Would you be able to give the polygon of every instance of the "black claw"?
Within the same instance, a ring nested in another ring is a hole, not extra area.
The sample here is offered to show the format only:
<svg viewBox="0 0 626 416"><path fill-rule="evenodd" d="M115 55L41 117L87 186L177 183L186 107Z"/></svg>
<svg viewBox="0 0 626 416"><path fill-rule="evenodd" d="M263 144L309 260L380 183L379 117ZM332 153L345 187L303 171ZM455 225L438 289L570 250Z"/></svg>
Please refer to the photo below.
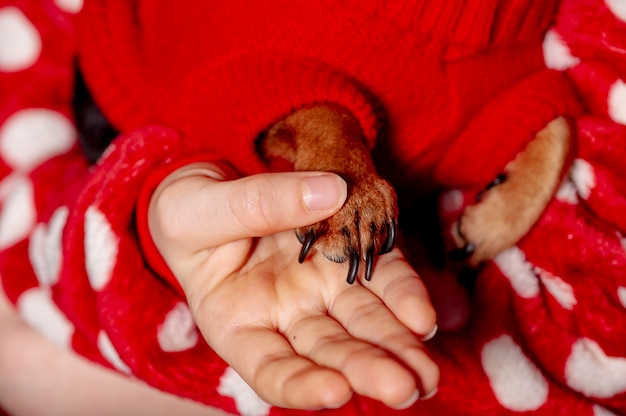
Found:
<svg viewBox="0 0 626 416"><path fill-rule="evenodd" d="M381 249L381 254L385 254L391 251L395 245L396 235L396 221L392 221L387 224L387 236L382 248Z"/></svg>
<svg viewBox="0 0 626 416"><path fill-rule="evenodd" d="M372 245L368 250L367 252L365 266L366 266L364 276L366 281L370 281L372 276L373 265L374 259L374 246Z"/></svg>
<svg viewBox="0 0 626 416"><path fill-rule="evenodd" d="M311 228L307 232L302 242L302 247L298 259L299 263L303 263L311 249L316 238L315 233Z"/></svg>
<svg viewBox="0 0 626 416"><path fill-rule="evenodd" d="M505 173L500 173L500 174L496 176L496 178L485 187L485 190L489 190L494 187L498 185L499 185L507 180L507 174Z"/></svg>
<svg viewBox="0 0 626 416"><path fill-rule="evenodd" d="M452 250L449 254L449 258L454 261L462 261L466 260L471 257L475 250L474 244L470 243L465 243L464 247Z"/></svg>
<svg viewBox="0 0 626 416"><path fill-rule="evenodd" d="M485 188L477 193L475 197L475 202L480 202L484 196L486 192L495 187L501 184L507 180L507 175L506 173L502 173L498 175L488 184L487 184Z"/></svg>
<svg viewBox="0 0 626 416"><path fill-rule="evenodd" d="M360 256L356 250L352 250L349 256L349 269L347 277L347 283L352 284L355 282L358 271L360 260Z"/></svg>

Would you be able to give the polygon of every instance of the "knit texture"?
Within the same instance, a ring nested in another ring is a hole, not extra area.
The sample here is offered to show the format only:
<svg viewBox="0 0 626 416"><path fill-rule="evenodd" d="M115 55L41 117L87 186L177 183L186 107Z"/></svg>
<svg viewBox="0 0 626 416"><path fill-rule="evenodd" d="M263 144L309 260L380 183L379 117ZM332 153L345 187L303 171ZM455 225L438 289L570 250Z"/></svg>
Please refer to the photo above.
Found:
<svg viewBox="0 0 626 416"><path fill-rule="evenodd" d="M324 101L343 105L356 115L381 167L406 195L422 188L445 187L440 214L446 231L475 194L510 162L546 123L559 114L569 116L575 129L571 173L541 218L516 246L484 265L473 293L471 323L456 332L439 335L427 345L443 372L438 394L403 411L393 411L372 400L356 396L340 409L319 412L340 415L431 414L490 415L606 415L626 413L624 329L626 312L624 190L624 40L626 36L624 9L619 0L507 1L486 0L427 2L391 1L283 1L175 2L93 0L82 3L59 0L0 0L0 275L4 289L24 319L59 346L167 392L244 415L307 414L268 406L204 343L180 292L146 232L146 204L161 177L190 159L226 162L243 175L269 170L254 151L254 142L260 131L296 109ZM89 166L77 144L70 106L75 58L107 116L122 132L95 166ZM422 264L423 273L452 273Z"/></svg>
<svg viewBox="0 0 626 416"><path fill-rule="evenodd" d="M123 132L152 121L167 125L189 137L194 144L211 149L233 164L243 175L265 171L252 143L261 131L296 109L329 101L347 107L358 117L368 142L373 143L383 121L385 125L385 160L413 182L430 179L433 168L466 123L486 104L522 78L542 69L541 38L551 20L548 12L556 6L554 0L537 6L534 2L454 1L433 5L403 1L355 5L348 2L311 3L304 1L255 2L244 0L217 7L211 2L187 2L170 6L147 1L89 1L83 12L80 51L85 76L105 113ZM503 159L513 155L532 132L530 128L522 134L511 134L500 140L515 142ZM554 102L569 102L559 96L564 93L557 88L552 94Z"/></svg>

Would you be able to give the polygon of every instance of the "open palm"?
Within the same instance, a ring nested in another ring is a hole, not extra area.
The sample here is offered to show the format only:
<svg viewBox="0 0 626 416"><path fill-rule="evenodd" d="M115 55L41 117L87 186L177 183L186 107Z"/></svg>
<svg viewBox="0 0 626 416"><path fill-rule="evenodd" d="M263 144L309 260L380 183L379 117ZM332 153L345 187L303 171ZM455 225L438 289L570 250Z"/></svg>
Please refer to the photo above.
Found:
<svg viewBox="0 0 626 416"><path fill-rule="evenodd" d="M439 375L437 367L428 356L419 340L435 328L435 315L421 281L397 249L379 258L371 282L359 278L353 286L346 283L347 265L332 263L320 254L309 256L302 265L297 260L300 245L292 231L277 232L261 237L245 237L260 234L258 227L265 227L269 231L295 227L272 220L274 214L265 207L261 226L236 212L236 224L224 228L227 238L219 230L224 224L213 209L212 233L200 233L190 218L198 214L206 222L206 203L198 194L222 195L224 186L241 186L250 194L249 178L222 183L196 175L186 175L183 179L172 182L159 195L160 207L152 228L159 230L172 210L184 210L185 221L175 226L184 228L190 223L189 237L177 245L175 240L185 232L156 232L155 241L183 287L196 322L210 346L232 366L265 401L278 406L310 409L339 406L348 400L353 392L380 400L391 406L403 407L435 389ZM295 218L289 203L279 203L278 218ZM243 204L251 214L249 194ZM227 194L234 198L231 187ZM229 202L229 210L236 206Z"/></svg>

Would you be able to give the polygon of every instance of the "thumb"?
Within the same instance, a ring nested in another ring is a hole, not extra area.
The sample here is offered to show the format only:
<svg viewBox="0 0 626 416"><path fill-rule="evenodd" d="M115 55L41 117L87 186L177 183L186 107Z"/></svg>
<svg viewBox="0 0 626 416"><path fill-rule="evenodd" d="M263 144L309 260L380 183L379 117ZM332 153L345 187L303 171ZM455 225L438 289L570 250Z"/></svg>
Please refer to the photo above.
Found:
<svg viewBox="0 0 626 416"><path fill-rule="evenodd" d="M155 242L163 237L173 243L186 245L190 249L214 247L244 238L258 237L316 223L336 213L345 201L347 194L347 185L338 175L322 172L293 172L261 174L228 181L215 180L212 170L199 169L196 165L191 171L180 173L175 173L173 177L166 179L154 196L150 214L150 227Z"/></svg>
<svg viewBox="0 0 626 416"><path fill-rule="evenodd" d="M213 231L223 243L243 238L267 235L315 223L324 219L337 212L345 200L347 193L347 185L339 176L330 173L314 172L292 172L288 173L261 174L232 181L214 183L212 190L215 196L205 195L214 201L212 209L215 216Z"/></svg>

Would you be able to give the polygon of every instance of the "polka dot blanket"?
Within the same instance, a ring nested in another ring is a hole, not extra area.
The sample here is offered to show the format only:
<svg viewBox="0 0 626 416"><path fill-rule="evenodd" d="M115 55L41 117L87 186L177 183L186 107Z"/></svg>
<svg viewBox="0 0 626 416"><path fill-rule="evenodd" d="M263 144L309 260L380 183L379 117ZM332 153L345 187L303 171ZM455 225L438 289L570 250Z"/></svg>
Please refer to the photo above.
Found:
<svg viewBox="0 0 626 416"><path fill-rule="evenodd" d="M356 111L370 139L377 139L378 107L381 103L389 122L402 125L386 134L400 138L380 147L400 161L385 169L405 193L409 182L421 180L443 188L440 214L445 231L468 203L466 198L501 170L547 122L559 115L569 116L573 131L572 161L559 189L533 227L515 246L505 250L481 267L472 294L470 322L460 330L438 334L427 346L443 372L438 394L401 411L388 409L376 401L356 396L342 408L317 413L343 415L516 415L626 415L626 238L624 166L626 155L626 4L621 0L427 2L393 1L385 7L373 0L357 5L345 1L355 12L339 16L375 25L368 17L382 11L393 25L377 27L405 36L384 52L405 53L408 43L434 45L415 56L441 59L430 66L393 63L384 67L390 76L381 81L370 72L347 66L373 86L365 94L349 76L321 69L304 80L325 80L348 94L324 93ZM99 0L0 0L0 276L5 291L23 318L59 346L164 391L242 415L280 415L308 413L273 407L262 401L203 341L186 305L150 244L138 236L145 213L142 200L157 176L195 155L229 160L243 175L261 170L257 161L228 155L231 143L211 145L198 141L196 132L207 127L214 136L224 134L222 127L179 120L181 111L159 99L168 96L159 73L132 89L135 43L121 37L123 46L113 45L120 61L99 61L108 52L84 48L96 35L85 32L85 15L108 5L108 18L131 1L112 4ZM79 144L71 108L76 59L80 54L88 81L110 92L100 92L104 111L123 131L94 165L88 163ZM300 92L298 104L278 96L276 107L253 101L254 92L241 91L241 96L260 106L258 120L237 124L237 134L249 134L285 110L278 105L300 105L321 97ZM432 93L424 106L407 90L411 77L422 81L423 91ZM428 71L433 71L446 94L430 91ZM130 85L115 83L119 68L129 68ZM413 32L409 16L414 16L431 36ZM230 85L220 80L214 94L224 98ZM418 128L427 141L414 144L409 132ZM105 23L94 20L89 29L96 34ZM221 118L238 111L224 112L206 100ZM207 4L191 1L179 4L184 9ZM435 276L452 271L421 267ZM234 80L247 75L237 63ZM187 85L182 94L186 101L195 90ZM138 104L155 103L151 113ZM232 72L211 69L216 77ZM245 140L240 153L251 155ZM371 91L382 101L370 103ZM225 108L239 108L225 98ZM412 116L416 107L425 114Z"/></svg>

